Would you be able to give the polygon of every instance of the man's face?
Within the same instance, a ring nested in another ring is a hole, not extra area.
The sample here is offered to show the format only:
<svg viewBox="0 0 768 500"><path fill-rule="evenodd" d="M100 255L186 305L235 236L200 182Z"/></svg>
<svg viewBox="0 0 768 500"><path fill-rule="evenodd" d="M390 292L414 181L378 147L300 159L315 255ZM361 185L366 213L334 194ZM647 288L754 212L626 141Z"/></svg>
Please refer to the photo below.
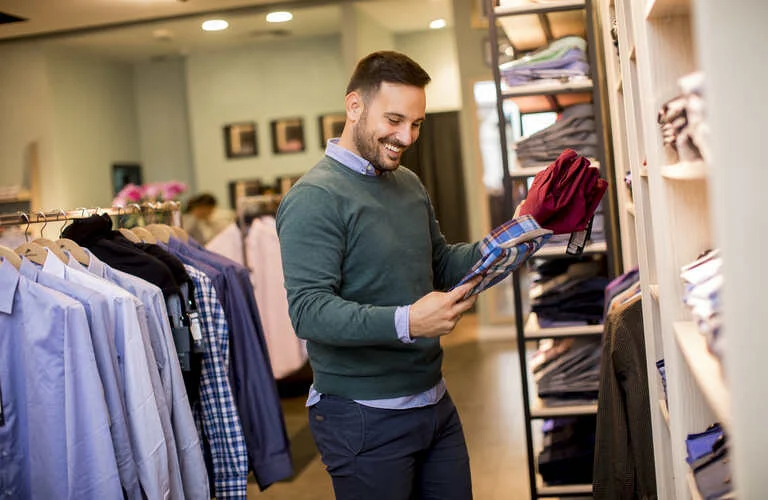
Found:
<svg viewBox="0 0 768 500"><path fill-rule="evenodd" d="M368 97L360 117L353 130L353 140L359 155L370 162L379 172L397 170L402 155L406 148L418 139L421 124L425 118L426 99L424 89L413 86L383 82L378 92Z"/></svg>

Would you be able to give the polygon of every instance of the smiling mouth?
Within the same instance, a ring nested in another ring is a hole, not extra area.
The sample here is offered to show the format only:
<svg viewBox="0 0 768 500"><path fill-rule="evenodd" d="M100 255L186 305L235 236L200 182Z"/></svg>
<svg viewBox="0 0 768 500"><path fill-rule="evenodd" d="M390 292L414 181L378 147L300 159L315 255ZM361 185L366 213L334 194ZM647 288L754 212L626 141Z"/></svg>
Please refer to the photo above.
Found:
<svg viewBox="0 0 768 500"><path fill-rule="evenodd" d="M402 152L403 148L390 144L386 144L385 142L384 146L388 151L393 153L398 154Z"/></svg>

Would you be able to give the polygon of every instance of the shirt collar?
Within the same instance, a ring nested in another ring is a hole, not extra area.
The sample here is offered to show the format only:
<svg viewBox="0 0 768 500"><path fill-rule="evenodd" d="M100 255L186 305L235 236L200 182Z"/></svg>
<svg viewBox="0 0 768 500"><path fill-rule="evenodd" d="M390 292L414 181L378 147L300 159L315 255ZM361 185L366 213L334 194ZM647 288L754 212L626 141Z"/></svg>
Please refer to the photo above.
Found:
<svg viewBox="0 0 768 500"><path fill-rule="evenodd" d="M49 273L54 275L60 278L65 278L66 272L66 264L57 257L53 255L50 249L46 247L47 255L46 259L43 265L43 272Z"/></svg>
<svg viewBox="0 0 768 500"><path fill-rule="evenodd" d="M20 279L20 275L10 262L4 259L0 263L0 312L7 314L12 314L13 303L17 287Z"/></svg>
<svg viewBox="0 0 768 500"><path fill-rule="evenodd" d="M376 176L376 171L370 162L338 144L340 138L333 138L328 141L325 154L350 169L363 175L370 176Z"/></svg>

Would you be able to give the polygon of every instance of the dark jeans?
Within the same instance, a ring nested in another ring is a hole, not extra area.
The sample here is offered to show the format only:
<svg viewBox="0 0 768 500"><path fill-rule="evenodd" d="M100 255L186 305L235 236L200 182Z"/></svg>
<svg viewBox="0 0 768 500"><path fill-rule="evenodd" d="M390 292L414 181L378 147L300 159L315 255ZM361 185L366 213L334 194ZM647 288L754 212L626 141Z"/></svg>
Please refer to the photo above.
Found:
<svg viewBox="0 0 768 500"><path fill-rule="evenodd" d="M458 413L450 397L447 393L436 405L404 410L391 410L368 407L345 398L324 395L320 401L309 409L309 424L316 443L332 480L337 500L468 500L472 498L469 458Z"/></svg>

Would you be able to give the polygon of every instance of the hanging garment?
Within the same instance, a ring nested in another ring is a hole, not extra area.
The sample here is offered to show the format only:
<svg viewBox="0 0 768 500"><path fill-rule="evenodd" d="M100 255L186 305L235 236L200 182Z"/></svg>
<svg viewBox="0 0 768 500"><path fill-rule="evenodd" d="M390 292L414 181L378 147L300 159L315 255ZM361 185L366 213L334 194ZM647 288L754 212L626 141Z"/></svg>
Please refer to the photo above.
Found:
<svg viewBox="0 0 768 500"><path fill-rule="evenodd" d="M290 320L287 295L285 288L280 247L274 217L265 216L253 219L245 241L246 253L256 301L261 318L270 358L272 369L275 379L281 379L302 368L308 359L305 340L297 338Z"/></svg>
<svg viewBox="0 0 768 500"><path fill-rule="evenodd" d="M23 277L7 260L0 261L0 453L3 457L0 489L12 498L119 499L123 496L109 424L108 408L103 395L104 389L99 376L85 310L79 302Z"/></svg>
<svg viewBox="0 0 768 500"><path fill-rule="evenodd" d="M616 308L608 315L603 343L603 360L598 406L593 492L595 499L657 499L652 434L641 297L637 296Z"/></svg>
<svg viewBox="0 0 768 500"><path fill-rule="evenodd" d="M206 250L191 239L189 245L172 237L168 243L168 249L185 263L201 270L211 279L223 306L230 331L230 382L248 449L249 465L262 489L277 481L290 477L293 473L289 450L289 444L282 412L259 315L247 269L230 260Z"/></svg>
<svg viewBox="0 0 768 500"><path fill-rule="evenodd" d="M544 228L552 230L556 234L571 233L586 230L590 220L594 214L607 188L607 182L599 177L599 170L591 167L589 160L576 154L573 150L566 149L555 162L535 176L527 197L520 209L520 215L531 215Z"/></svg>
<svg viewBox="0 0 768 500"><path fill-rule="evenodd" d="M241 231L237 224L233 222L226 227L209 241L205 245L206 249L223 256L241 265L245 265L245 259L243 247L243 236ZM253 264L249 261L249 267L252 267Z"/></svg>

